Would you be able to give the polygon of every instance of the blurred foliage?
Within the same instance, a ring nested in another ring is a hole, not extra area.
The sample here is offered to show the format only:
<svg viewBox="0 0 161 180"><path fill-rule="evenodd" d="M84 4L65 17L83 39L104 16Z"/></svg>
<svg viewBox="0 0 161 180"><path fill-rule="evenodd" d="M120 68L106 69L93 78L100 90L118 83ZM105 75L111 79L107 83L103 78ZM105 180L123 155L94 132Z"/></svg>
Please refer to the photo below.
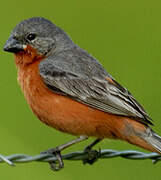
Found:
<svg viewBox="0 0 161 180"><path fill-rule="evenodd" d="M42 16L48 18L61 27L71 36L74 41L89 52L98 59L113 76L118 81L130 90L132 93L148 111L150 115L155 121L155 125L154 129L161 135L161 115L160 111L161 89L161 14L161 0L137 0L133 1L125 0L92 0L58 0L34 1L30 0L26 1L14 1L6 0L1 2L0 13L1 26L0 47L1 51L0 56L1 61L0 80L0 94L1 124L0 126L1 154L11 154L16 153L37 154L42 151L65 142L73 138L72 136L58 132L44 125L33 115L26 102L17 83L16 76L16 70L12 55L8 53L3 52L3 46L14 26L22 20L34 16ZM112 159L101 160L92 166L86 165L82 165L81 162L69 162L65 161L65 169L59 172L53 173L46 163L33 163L17 165L16 167L10 167L5 164L0 164L0 179L7 179L26 180L30 179L49 180L53 179L62 180L84 180L91 179L95 180L99 179L126 180L135 180L139 179L146 180L160 180L161 164L154 165L149 161L135 161L118 158ZM130 149L140 149L123 142L107 140L97 146L97 147L121 150ZM66 152L83 149L87 142L69 148Z"/></svg>

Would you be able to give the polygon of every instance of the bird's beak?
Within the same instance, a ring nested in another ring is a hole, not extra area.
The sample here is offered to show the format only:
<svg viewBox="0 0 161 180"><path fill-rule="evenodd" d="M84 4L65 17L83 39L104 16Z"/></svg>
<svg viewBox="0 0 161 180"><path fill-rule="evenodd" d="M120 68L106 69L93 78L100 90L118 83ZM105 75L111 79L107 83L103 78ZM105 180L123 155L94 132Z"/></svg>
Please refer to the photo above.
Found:
<svg viewBox="0 0 161 180"><path fill-rule="evenodd" d="M5 45L4 46L4 51L10 52L13 53L17 53L24 50L26 45L21 44L19 41L14 38L12 37L14 36L10 36Z"/></svg>

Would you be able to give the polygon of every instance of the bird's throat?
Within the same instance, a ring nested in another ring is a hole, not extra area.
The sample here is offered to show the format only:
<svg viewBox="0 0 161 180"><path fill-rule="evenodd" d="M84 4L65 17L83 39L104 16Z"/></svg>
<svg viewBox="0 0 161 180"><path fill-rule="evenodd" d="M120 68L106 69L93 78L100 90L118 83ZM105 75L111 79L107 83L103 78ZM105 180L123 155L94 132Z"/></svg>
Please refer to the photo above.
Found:
<svg viewBox="0 0 161 180"><path fill-rule="evenodd" d="M44 59L44 56L37 53L37 50L32 47L28 45L27 46L24 50L24 51L19 52L14 54L15 58L15 63L18 68L24 68L24 67L34 63L37 61L42 61L40 60Z"/></svg>

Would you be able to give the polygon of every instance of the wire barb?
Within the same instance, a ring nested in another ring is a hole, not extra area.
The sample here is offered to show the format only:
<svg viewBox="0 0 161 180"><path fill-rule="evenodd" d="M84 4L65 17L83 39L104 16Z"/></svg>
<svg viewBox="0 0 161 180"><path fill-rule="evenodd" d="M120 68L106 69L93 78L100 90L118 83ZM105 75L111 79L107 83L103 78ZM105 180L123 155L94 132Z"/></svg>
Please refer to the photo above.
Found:
<svg viewBox="0 0 161 180"><path fill-rule="evenodd" d="M98 159L112 158L116 157L120 157L128 159L137 160L143 160L148 159L152 160L153 163L158 163L156 162L161 161L161 155L157 153L145 153L137 151L130 150L120 151L110 149L106 149L104 150L100 150L99 153ZM56 156L55 156L51 154L41 154L33 156L31 156L23 154L15 154L7 156L1 155L0 156L0 163L4 162L8 164L9 165L14 166L14 163L24 163L36 161L43 162L50 162L54 161L56 162L57 160ZM83 160L88 159L88 153L84 151L75 151L77 152L72 152L67 154L63 154L62 157L63 160Z"/></svg>

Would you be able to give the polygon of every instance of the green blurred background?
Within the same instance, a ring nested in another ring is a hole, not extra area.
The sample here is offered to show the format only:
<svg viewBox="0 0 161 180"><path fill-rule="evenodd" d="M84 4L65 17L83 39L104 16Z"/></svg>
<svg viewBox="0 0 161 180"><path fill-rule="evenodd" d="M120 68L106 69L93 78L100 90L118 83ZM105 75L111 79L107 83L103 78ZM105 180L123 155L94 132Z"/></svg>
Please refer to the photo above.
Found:
<svg viewBox="0 0 161 180"><path fill-rule="evenodd" d="M108 71L122 84L127 87L146 109L155 121L155 125L154 129L161 135L161 113L160 109L161 91L161 12L161 0L136 0L134 1L124 0L55 0L35 1L31 0L25 1L16 1L7 0L1 1L0 20L1 24L0 47L1 51L0 56L1 61L0 80L0 106L1 112L0 139L0 153L7 155L17 153L24 153L33 155L47 149L63 143L74 137L56 131L42 124L31 112L17 83L17 76L12 54L3 52L3 46L14 26L23 19L35 16L42 16L51 20L62 28L71 36L74 41L93 55L98 58ZM27 180L31 179L48 180L54 179L61 180L85 180L90 179L95 180L99 179L126 180L135 180L139 179L144 180L157 180L161 179L161 162L155 165L149 160L142 161L126 160L120 158L112 159L100 160L92 166L88 165L84 165L80 162L65 161L65 167L62 171L54 173L49 168L48 164L44 163L33 163L19 164L15 167L11 167L5 164L0 164L0 179ZM105 140L96 147L115 149L119 150L132 149L142 150L126 143L117 141ZM87 142L75 146L64 152L69 152L83 149Z"/></svg>

